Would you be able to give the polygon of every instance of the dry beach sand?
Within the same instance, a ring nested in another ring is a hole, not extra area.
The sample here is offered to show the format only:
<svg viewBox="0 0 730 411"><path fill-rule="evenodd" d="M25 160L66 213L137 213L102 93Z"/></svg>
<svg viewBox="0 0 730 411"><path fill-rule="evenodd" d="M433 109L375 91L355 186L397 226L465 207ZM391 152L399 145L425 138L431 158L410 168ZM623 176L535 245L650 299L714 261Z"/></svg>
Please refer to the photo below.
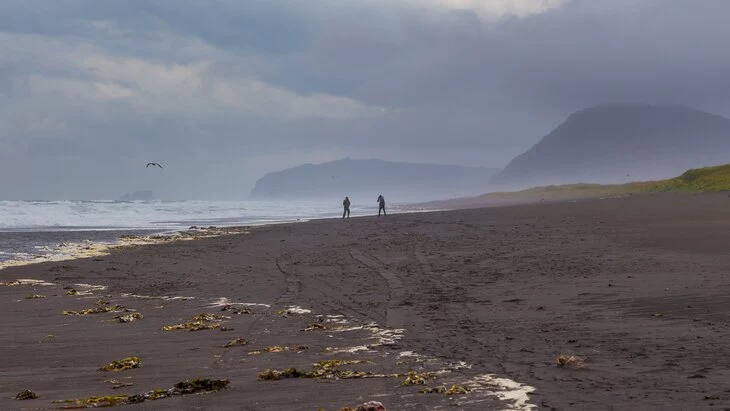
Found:
<svg viewBox="0 0 730 411"><path fill-rule="evenodd" d="M52 409L72 405L53 401L108 395L134 395L200 377L231 380L227 389L199 395L179 395L122 407L151 409L338 410L371 400L382 401L389 410L488 409L725 409L730 407L729 333L730 307L730 200L725 194L684 196L668 195L489 208L321 221L260 227L245 233L113 250L110 255L0 269L0 294L2 365L0 372L0 409ZM260 372L291 368L328 378L257 379ZM142 367L118 372L98 371L104 364L130 356L140 357ZM215 328L196 331L163 329L202 314L214 314L198 324ZM112 312L68 316L63 312L117 306ZM15 394L28 389L41 396L37 400L15 401ZM419 389L456 386L455 392L422 394ZM141 313L138 320L121 324L114 316ZM562 368L557 365L559 355L578 357ZM226 348L226 344L241 338L246 342Z"/></svg>

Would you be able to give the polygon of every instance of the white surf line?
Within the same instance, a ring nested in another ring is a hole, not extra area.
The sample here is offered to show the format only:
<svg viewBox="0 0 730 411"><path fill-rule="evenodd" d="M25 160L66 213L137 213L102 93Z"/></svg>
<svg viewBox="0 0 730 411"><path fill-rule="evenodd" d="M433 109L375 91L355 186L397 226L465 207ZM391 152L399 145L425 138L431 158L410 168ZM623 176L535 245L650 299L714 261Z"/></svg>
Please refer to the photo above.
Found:
<svg viewBox="0 0 730 411"><path fill-rule="evenodd" d="M51 286L58 285L55 283L47 282L42 280L30 279L18 279L8 282L0 282L0 286L20 286L24 285L43 286Z"/></svg>
<svg viewBox="0 0 730 411"><path fill-rule="evenodd" d="M404 329L386 329L372 328L371 331L378 340L378 344L376 345L381 345L385 346L390 345L394 345L403 338L405 331Z"/></svg>
<svg viewBox="0 0 730 411"><path fill-rule="evenodd" d="M208 308L220 308L228 305L233 306L258 307L271 308L269 304L246 302L232 302L226 297L219 297L211 300L204 306ZM188 300L199 299L198 297L188 296L156 296L127 293L122 293L120 297L126 298L149 299L154 299L166 301L171 301L180 300L184 301Z"/></svg>
<svg viewBox="0 0 730 411"><path fill-rule="evenodd" d="M377 346L381 346L394 345L404 337L405 329L394 329L382 328L376 323L372 322L363 325L347 327L345 326L332 329L335 332L348 332L360 330L365 330L371 332L372 338L377 340L377 344L371 344L372 347Z"/></svg>
<svg viewBox="0 0 730 411"><path fill-rule="evenodd" d="M354 353L364 352L371 353L375 353L376 351L371 349L369 346L362 345L362 346L347 347L341 348L330 348L326 350L326 354L333 354Z"/></svg>
<svg viewBox="0 0 730 411"><path fill-rule="evenodd" d="M184 301L197 298L196 297L176 296L156 296L142 295L127 293L122 293L120 297L126 298L149 299L157 299L165 301L183 300Z"/></svg>
<svg viewBox="0 0 730 411"><path fill-rule="evenodd" d="M96 285L80 283L78 284L74 284L75 287L84 288L88 290L89 291L103 291L108 289L108 286L102 285Z"/></svg>
<svg viewBox="0 0 730 411"><path fill-rule="evenodd" d="M75 291L74 296L83 297L87 297L94 296L94 292L100 291L104 291L108 289L108 286L102 285L96 285L81 283L73 284L73 290Z"/></svg>
<svg viewBox="0 0 730 411"><path fill-rule="evenodd" d="M344 315L317 315L318 318L324 318L326 323L342 324L346 324L350 323L346 320Z"/></svg>
<svg viewBox="0 0 730 411"><path fill-rule="evenodd" d="M312 312L311 310L302 308L298 306L290 306L285 309L286 313L299 314L311 314Z"/></svg>
<svg viewBox="0 0 730 411"><path fill-rule="evenodd" d="M40 248L50 254L38 255L28 259L7 260L0 263L0 270L7 268L49 262L60 262L86 258L101 257L109 255L115 249L133 246L161 244L176 241L188 241L198 239L249 233L249 229L245 228L235 229L230 228L226 229L219 229L187 231L181 231L168 234L161 234L145 236L121 236L117 241L95 243L88 240L72 243L63 243L58 246L47 246Z"/></svg>
<svg viewBox="0 0 730 411"><path fill-rule="evenodd" d="M526 411L539 409L536 405L530 403L529 394L535 391L535 388L515 381L507 378L499 377L493 374L478 375L464 385L474 392L482 392L496 396L497 398L510 404L506 410L517 410Z"/></svg>
<svg viewBox="0 0 730 411"><path fill-rule="evenodd" d="M272 306L268 304L259 303L241 302L231 302L228 298L224 297L219 297L206 306L212 308L223 307L227 305L235 306L256 307L260 307L269 308Z"/></svg>
<svg viewBox="0 0 730 411"><path fill-rule="evenodd" d="M84 258L88 258L108 255L111 249L118 245L110 243L94 243L87 241L76 243L65 243L56 247L45 247L42 249L51 253L43 255L38 255L28 259L14 260L8 260L0 263L0 270L10 267L22 266L48 262L61 262Z"/></svg>

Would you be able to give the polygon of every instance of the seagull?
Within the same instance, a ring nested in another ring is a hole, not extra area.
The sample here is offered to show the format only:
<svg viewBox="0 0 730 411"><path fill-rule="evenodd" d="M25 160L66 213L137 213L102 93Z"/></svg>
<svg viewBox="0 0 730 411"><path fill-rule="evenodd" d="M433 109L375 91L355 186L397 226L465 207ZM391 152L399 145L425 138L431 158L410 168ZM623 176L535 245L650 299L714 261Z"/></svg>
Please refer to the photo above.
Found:
<svg viewBox="0 0 730 411"><path fill-rule="evenodd" d="M161 169L163 168L160 164L152 162L148 163L147 162L146 168L150 167L151 166L155 166L160 168Z"/></svg>

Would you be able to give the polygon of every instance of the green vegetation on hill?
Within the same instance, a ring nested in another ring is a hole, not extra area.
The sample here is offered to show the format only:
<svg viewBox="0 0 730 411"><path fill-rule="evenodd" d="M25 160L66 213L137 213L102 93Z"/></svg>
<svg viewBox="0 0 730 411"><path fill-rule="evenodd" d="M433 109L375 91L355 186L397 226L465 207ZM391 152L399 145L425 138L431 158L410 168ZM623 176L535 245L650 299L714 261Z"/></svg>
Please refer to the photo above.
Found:
<svg viewBox="0 0 730 411"><path fill-rule="evenodd" d="M655 183L651 182L641 182L616 185L584 184L557 185L537 187L515 192L499 192L486 194L480 198L490 201L497 201L510 202L514 201L525 202L530 202L543 200L548 201L571 199L582 199L606 197L630 195L649 192Z"/></svg>
<svg viewBox="0 0 730 411"><path fill-rule="evenodd" d="M688 170L680 176L672 179L664 180L655 183L651 191L679 191L702 192L730 191L730 164L694 169Z"/></svg>
<svg viewBox="0 0 730 411"><path fill-rule="evenodd" d="M490 199L503 199L507 200L513 198L536 198L548 200L562 198L589 198L622 195L647 191L654 184L650 182L648 183L632 183L617 185L584 184L557 185L538 187L515 192L507 192L491 193L487 195Z"/></svg>
<svg viewBox="0 0 730 411"><path fill-rule="evenodd" d="M730 164L688 170L679 177L666 180L609 185L595 184L578 184L543 186L515 192L500 192L488 194L480 197L487 200L504 201L524 201L578 199L645 194L664 192L707 192L730 191Z"/></svg>

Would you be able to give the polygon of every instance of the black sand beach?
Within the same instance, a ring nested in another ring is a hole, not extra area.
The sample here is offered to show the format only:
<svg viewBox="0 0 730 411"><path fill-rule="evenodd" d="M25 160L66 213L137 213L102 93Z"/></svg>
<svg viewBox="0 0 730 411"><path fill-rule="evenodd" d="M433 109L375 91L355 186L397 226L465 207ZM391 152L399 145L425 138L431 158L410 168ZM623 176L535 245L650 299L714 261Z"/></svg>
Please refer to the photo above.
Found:
<svg viewBox="0 0 730 411"><path fill-rule="evenodd" d="M4 365L0 371L0 409L54 409L74 404L51 402L92 396L140 394L199 377L231 380L227 389L202 395L179 395L127 406L145 409L338 410L370 400L382 401L389 410L458 409L724 409L730 407L728 267L730 262L730 202L726 195L666 195L359 218L259 227L242 234L125 248L102 257L1 269L0 304L4 325L0 331ZM259 372L292 368L333 378L258 379ZM183 323L204 312L218 317L200 323L213 329L164 331L163 327ZM142 367L118 372L97 371L104 364L130 356L140 357ZM71 316L62 312L117 305L135 310ZM419 394L424 387L457 387L449 394ZM29 388L41 397L17 402L15 394ZM136 322L119 323L114 316L142 313ZM13 284L17 279L43 280L53 285ZM576 356L566 367L557 366L560 356ZM247 343L223 348L238 337ZM411 381L425 384L403 385L411 371ZM358 361L339 365L331 360Z"/></svg>

